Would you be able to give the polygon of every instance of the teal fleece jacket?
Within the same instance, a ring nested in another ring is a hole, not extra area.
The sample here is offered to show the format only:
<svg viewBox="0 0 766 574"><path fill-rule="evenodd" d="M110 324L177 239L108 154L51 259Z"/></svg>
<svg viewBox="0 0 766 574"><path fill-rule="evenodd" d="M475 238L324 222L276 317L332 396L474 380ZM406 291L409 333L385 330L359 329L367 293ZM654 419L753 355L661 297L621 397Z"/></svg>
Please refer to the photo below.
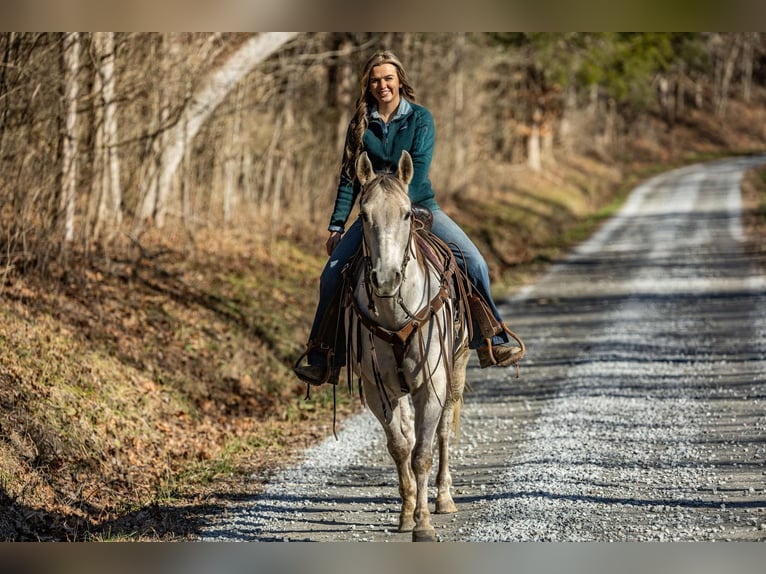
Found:
<svg viewBox="0 0 766 574"><path fill-rule="evenodd" d="M428 175L434 147L434 123L431 113L424 107L402 99L395 115L387 126L379 117L376 110L370 115L368 127L363 136L363 148L367 153L376 172L387 171L395 173L403 150L407 150L412 157L414 170L413 178L409 186L409 195L412 202L420 204L432 210L439 209ZM334 210L330 219L329 231L343 231L350 213L360 191L360 185L357 178L343 173L340 178ZM347 139L351 133L351 126L348 127Z"/></svg>

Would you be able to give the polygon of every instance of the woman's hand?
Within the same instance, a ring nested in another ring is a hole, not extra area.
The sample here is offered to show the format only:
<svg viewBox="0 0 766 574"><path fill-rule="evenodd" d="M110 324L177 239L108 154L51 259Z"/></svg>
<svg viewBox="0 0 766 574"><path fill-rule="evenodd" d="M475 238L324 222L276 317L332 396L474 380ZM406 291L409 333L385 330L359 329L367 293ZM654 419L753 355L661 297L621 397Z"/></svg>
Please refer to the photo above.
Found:
<svg viewBox="0 0 766 574"><path fill-rule="evenodd" d="M328 256L331 256L341 239L342 234L337 231L331 231L326 243L326 247Z"/></svg>

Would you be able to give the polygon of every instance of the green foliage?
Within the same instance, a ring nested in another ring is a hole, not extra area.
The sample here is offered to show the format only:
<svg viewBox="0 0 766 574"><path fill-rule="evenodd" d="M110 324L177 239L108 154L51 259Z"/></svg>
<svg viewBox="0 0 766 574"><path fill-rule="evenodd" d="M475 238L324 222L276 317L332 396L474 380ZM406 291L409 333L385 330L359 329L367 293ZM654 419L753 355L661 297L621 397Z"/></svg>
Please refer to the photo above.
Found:
<svg viewBox="0 0 766 574"><path fill-rule="evenodd" d="M652 101L654 80L657 74L666 74L675 71L700 69L705 63L704 37L697 33L628 33L601 32L597 33L500 33L491 35L492 42L506 50L523 50L544 79L550 86L571 87L581 90L596 86L602 89L604 94L620 103L646 108Z"/></svg>

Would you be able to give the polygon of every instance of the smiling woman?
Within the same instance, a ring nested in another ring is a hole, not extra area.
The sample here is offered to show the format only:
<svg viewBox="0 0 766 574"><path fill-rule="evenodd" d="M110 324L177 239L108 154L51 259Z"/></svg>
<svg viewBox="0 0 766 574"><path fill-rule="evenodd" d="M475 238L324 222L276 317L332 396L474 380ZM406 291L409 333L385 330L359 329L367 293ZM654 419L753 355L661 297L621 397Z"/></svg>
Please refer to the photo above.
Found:
<svg viewBox="0 0 766 574"><path fill-rule="evenodd" d="M451 248L460 267L468 276L476 293L471 302L471 315L474 320L473 338L469 346L478 351L481 367L514 365L523 357L524 348L510 344L516 338L504 323L490 293L488 266L479 250L457 224L439 208L429 177L435 139L433 117L428 109L415 103L415 92L399 59L390 50L374 53L367 62L361 75L355 114L348 128L334 210L331 215L326 246L329 258L320 280L320 298L305 355L309 364L301 365L302 355L295 367L296 375L307 384L335 383L345 360L343 349L345 340L339 314L342 271L357 251L361 241L361 224L358 219L345 231L345 225L361 189L354 162L365 152L375 173L396 172L398 162L403 152L408 152L413 164L413 174L408 187L408 194L412 203L430 209L433 214L432 232Z"/></svg>

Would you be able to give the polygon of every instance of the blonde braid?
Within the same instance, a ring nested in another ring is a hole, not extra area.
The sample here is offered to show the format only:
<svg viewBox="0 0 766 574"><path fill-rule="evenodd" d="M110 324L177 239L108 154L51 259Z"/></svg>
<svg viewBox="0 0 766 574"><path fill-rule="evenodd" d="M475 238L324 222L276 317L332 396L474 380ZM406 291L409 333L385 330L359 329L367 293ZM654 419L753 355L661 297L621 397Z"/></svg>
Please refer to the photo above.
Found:
<svg viewBox="0 0 766 574"><path fill-rule="evenodd" d="M344 150L344 155L341 168L342 173L345 173L348 177L353 178L354 174L353 166L357 158L363 150L363 137L368 125L368 121L369 105L364 97L357 101L356 112L351 122L351 130L349 139L346 143Z"/></svg>

